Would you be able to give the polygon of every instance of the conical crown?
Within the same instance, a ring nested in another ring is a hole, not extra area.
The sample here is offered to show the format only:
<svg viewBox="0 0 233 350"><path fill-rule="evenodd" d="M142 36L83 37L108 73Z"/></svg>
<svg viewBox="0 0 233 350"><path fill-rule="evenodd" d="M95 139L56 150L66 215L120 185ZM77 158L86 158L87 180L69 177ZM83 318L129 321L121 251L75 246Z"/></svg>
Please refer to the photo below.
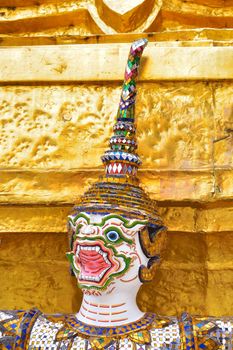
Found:
<svg viewBox="0 0 233 350"><path fill-rule="evenodd" d="M117 116L117 120L113 129L114 133L110 140L110 150L106 151L102 158L105 168L105 176L97 182L93 184L79 200L75 209L80 212L82 211L90 213L101 213L105 214L116 213L127 217L148 220L149 225L153 227L163 227L163 224L157 212L155 201L151 200L147 194L140 186L136 175L138 168L141 163L140 159L136 152L137 146L136 138L135 115L136 79L138 75L141 56L144 49L147 44L147 39L140 39L132 44L127 62L124 81Z"/></svg>
<svg viewBox="0 0 233 350"><path fill-rule="evenodd" d="M114 134L110 140L110 150L106 151L102 158L102 160L105 165L106 176L111 177L136 177L138 167L141 163L140 159L136 152L137 148L135 120L136 81L139 71L140 61L143 51L147 44L147 39L140 39L132 44L126 66L124 79L117 116L117 121L113 128Z"/></svg>

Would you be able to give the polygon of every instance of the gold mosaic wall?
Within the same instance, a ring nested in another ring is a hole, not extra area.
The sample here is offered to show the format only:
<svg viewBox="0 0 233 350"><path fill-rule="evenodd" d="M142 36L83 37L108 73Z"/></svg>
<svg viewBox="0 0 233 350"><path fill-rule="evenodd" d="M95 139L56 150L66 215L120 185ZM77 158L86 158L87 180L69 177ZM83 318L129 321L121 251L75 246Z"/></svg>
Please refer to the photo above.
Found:
<svg viewBox="0 0 233 350"><path fill-rule="evenodd" d="M80 304L81 294L69 272L69 267L65 257L68 246L66 230L66 218L77 198L102 172L100 157L106 149L117 109L125 62L130 42L140 35L148 36L150 43L145 52L138 89L137 106L137 119L139 150L143 163L139 175L142 183L153 198L157 200L159 210L169 230L167 249L154 282L142 287L137 298L141 309L169 315L178 314L182 311L204 315L227 315L233 313L233 172L233 96L233 68L232 30L233 4L231 0L156 1L148 0L127 1L127 7L117 7L114 0L57 1L53 0L0 0L1 11L0 24L0 66L0 239L0 309L27 308L35 306L46 312L76 312Z"/></svg>

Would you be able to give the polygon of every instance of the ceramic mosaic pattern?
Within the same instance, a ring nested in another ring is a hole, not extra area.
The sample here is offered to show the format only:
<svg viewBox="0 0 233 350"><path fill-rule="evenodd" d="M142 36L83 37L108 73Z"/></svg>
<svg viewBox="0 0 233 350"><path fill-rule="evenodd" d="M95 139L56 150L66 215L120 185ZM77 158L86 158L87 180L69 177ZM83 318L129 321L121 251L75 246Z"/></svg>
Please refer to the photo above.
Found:
<svg viewBox="0 0 233 350"><path fill-rule="evenodd" d="M153 321L149 324L145 321L141 320L135 323L133 332L131 326L125 326L125 331L113 337L108 338L108 343L105 347L101 347L101 340L99 349L104 349L113 350L117 349L128 350L162 350L169 349L174 350L183 349L187 350L196 349L213 349L228 350L232 349L233 335L233 317L216 318L192 317L184 313L180 318L174 317L160 317L153 314L147 314ZM81 332L74 328L75 315L58 315L53 317L42 314L37 310L33 309L28 312L24 311L6 312L2 311L0 325L1 334L0 341L1 349L6 350L14 349L47 350L67 349L72 350L92 350L91 341L96 334L96 327L86 326L86 331L88 327L89 336ZM136 343L131 339L135 333L144 331L148 332L150 339L150 344L143 344L143 340L139 339L141 343ZM63 329L63 336L57 340L59 332ZM104 331L110 331L107 326ZM80 325L80 320L76 322ZM147 323L146 327L142 325ZM69 331L73 328L73 332Z"/></svg>

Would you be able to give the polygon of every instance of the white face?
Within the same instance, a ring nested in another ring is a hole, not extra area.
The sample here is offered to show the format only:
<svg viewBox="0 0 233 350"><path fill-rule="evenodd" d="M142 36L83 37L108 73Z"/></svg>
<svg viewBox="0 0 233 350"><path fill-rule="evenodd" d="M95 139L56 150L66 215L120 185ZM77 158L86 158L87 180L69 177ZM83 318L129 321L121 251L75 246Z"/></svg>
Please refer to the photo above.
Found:
<svg viewBox="0 0 233 350"><path fill-rule="evenodd" d="M143 265L147 265L148 259L144 254L140 245L138 232L144 229L148 222L129 219L127 219L115 214L104 215L106 216L83 213L74 216L70 216L70 225L74 235L73 251L67 254L77 278L80 288L89 293L98 291L100 293L111 290L115 287L124 285L135 281L135 285L140 285L139 274L139 267Z"/></svg>

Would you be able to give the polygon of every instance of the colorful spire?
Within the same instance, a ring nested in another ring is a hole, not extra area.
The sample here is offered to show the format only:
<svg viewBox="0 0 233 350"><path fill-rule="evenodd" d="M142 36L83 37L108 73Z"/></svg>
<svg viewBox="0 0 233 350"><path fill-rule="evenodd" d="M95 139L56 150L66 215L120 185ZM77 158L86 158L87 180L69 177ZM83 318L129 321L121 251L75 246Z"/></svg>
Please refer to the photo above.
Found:
<svg viewBox="0 0 233 350"><path fill-rule="evenodd" d="M134 42L131 47L125 71L125 74L119 106L117 114L117 121L113 129L114 133L110 140L110 150L106 151L102 158L102 160L105 166L105 172L107 177L125 177L136 178L138 168L141 163L140 159L136 152L137 146L136 136L135 118L136 83L136 79L138 75L140 62L143 51L147 44L147 39L141 39Z"/></svg>
<svg viewBox="0 0 233 350"><path fill-rule="evenodd" d="M125 216L128 218L147 220L150 226L155 228L162 227L163 224L156 209L156 204L141 187L139 181L136 176L138 167L141 163L140 159L136 152L137 147L135 134L136 130L134 122L134 116L136 92L136 85L135 80L138 74L140 60L143 50L148 42L145 38L132 43L125 73L125 78L121 95L120 103L117 115L117 120L113 129L114 133L110 140L110 150L106 151L102 158L106 171L105 176L100 178L97 182L93 183L84 194L77 202L76 211L80 212L97 213L102 213L106 214L113 213Z"/></svg>

